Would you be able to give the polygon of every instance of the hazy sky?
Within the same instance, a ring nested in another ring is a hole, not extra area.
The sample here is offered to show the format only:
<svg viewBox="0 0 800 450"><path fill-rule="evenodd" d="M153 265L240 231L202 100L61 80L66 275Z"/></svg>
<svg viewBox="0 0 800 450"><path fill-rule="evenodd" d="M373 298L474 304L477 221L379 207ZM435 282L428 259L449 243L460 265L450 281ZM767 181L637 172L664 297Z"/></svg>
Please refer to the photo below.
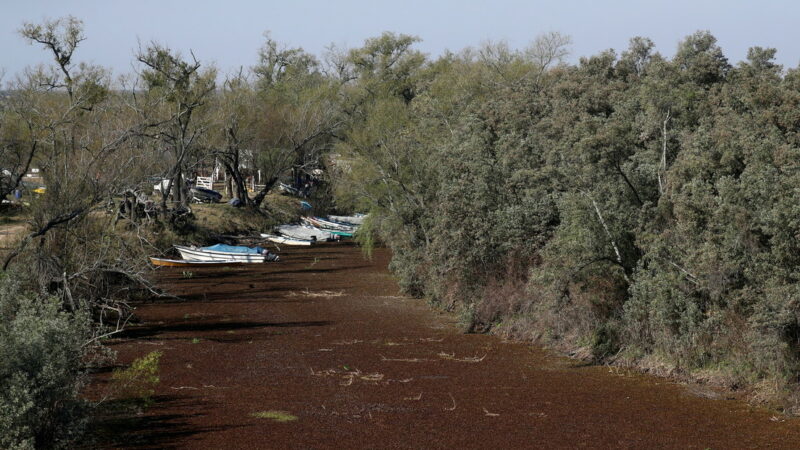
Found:
<svg viewBox="0 0 800 450"><path fill-rule="evenodd" d="M46 61L49 56L38 47L26 44L16 32L24 21L37 22L70 14L84 20L87 39L76 54L76 59L110 67L117 73L129 72L138 40L145 42L155 40L185 52L191 49L201 61L214 62L224 72L253 65L265 31L270 30L274 39L319 55L331 43L347 47L360 46L365 39L387 31L417 35L422 39L419 49L436 57L445 49L456 51L489 40L506 40L513 48L522 48L540 33L556 30L573 38L571 61L610 48L620 51L627 47L628 39L636 35L652 38L661 54L672 56L679 40L697 30L711 30L732 63L742 60L750 46L776 47L778 63L797 68L800 57L800 1L687 0L656 1L640 0L550 0L496 0L492 1L448 0L231 0L225 1L189 0L0 0L0 68L5 69L7 79L27 66Z"/></svg>

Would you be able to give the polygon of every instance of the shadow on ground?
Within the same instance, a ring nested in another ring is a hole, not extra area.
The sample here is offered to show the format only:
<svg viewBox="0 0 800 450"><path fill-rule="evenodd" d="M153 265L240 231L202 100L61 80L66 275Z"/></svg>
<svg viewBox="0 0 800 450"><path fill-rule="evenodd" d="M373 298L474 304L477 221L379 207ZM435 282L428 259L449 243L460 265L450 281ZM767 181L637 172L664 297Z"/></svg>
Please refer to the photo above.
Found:
<svg viewBox="0 0 800 450"><path fill-rule="evenodd" d="M107 402L97 408L88 434L89 438L84 444L84 448L153 448L166 449L177 448L205 433L245 427L248 425L214 426L196 426L191 420L204 415L202 413L142 415L142 406L130 401L115 400ZM167 408L187 408L191 410L203 409L206 405L199 402L172 396L158 396L153 398L150 407Z"/></svg>

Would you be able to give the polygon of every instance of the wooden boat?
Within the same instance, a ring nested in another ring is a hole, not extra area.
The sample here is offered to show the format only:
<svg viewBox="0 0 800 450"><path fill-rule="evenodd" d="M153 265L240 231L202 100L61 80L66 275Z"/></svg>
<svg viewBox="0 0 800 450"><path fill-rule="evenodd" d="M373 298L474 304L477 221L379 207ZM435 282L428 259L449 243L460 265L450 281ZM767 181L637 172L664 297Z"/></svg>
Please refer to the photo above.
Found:
<svg viewBox="0 0 800 450"><path fill-rule="evenodd" d="M255 263L263 263L266 259L266 255L259 253L248 253L212 250L205 247L188 247L175 245L184 260L199 261L234 262Z"/></svg>
<svg viewBox="0 0 800 450"><path fill-rule="evenodd" d="M243 262L233 261L226 262L224 261L203 261L181 260L166 259L164 258L149 257L151 263L156 266L177 267L212 267L236 265L244 264Z"/></svg>
<svg viewBox="0 0 800 450"><path fill-rule="evenodd" d="M263 238L275 243L289 245L304 246L308 246L312 245L316 241L304 239L300 239L289 237L270 234L266 234L262 233L260 236Z"/></svg>

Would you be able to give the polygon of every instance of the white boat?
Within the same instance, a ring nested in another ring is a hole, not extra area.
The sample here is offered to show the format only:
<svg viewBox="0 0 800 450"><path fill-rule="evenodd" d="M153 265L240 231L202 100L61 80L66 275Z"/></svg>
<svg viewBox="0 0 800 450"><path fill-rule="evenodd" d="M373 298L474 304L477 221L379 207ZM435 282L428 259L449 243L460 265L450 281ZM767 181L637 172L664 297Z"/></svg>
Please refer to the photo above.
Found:
<svg viewBox="0 0 800 450"><path fill-rule="evenodd" d="M252 263L262 263L266 261L266 256L262 254L233 252L209 250L201 247L188 247L175 245L175 247L179 252L184 260L195 261L237 262Z"/></svg>
<svg viewBox="0 0 800 450"><path fill-rule="evenodd" d="M285 236L281 236L270 234L266 234L262 233L261 237L275 243L288 245L305 246L309 246L315 242L311 240L303 239L293 238Z"/></svg>
<svg viewBox="0 0 800 450"><path fill-rule="evenodd" d="M277 232L286 237L304 240L309 240L324 241L335 240L338 238L331 233L309 225L282 225L275 228Z"/></svg>
<svg viewBox="0 0 800 450"><path fill-rule="evenodd" d="M301 217L302 221L307 224L324 230L332 230L341 231L349 233L353 233L359 227L355 226L326 220L318 217Z"/></svg>
<svg viewBox="0 0 800 450"><path fill-rule="evenodd" d="M357 225L362 225L366 217L366 214L356 214L351 216L347 216L329 215L328 219L332 221L346 224Z"/></svg>

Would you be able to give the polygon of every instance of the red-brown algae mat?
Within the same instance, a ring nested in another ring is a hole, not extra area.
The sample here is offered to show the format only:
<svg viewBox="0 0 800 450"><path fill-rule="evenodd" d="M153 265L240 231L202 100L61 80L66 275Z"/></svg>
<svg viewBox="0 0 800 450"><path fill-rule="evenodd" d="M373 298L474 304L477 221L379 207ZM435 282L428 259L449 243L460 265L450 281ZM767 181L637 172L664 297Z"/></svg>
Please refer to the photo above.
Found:
<svg viewBox="0 0 800 450"><path fill-rule="evenodd" d="M388 252L379 248L368 261L357 247L345 244L328 244L306 249L283 249L281 262L233 268L167 269L158 271L160 283L183 300L157 300L137 307L138 323L113 345L123 365L154 350L161 350L161 379L153 405L106 445L139 448L649 448L800 448L800 422L733 400L703 398L690 393L686 387L660 379L567 360L522 343L507 343L493 336L461 334L452 316L432 311L423 300L404 298L387 270ZM95 385L102 385L109 375L98 375Z"/></svg>

